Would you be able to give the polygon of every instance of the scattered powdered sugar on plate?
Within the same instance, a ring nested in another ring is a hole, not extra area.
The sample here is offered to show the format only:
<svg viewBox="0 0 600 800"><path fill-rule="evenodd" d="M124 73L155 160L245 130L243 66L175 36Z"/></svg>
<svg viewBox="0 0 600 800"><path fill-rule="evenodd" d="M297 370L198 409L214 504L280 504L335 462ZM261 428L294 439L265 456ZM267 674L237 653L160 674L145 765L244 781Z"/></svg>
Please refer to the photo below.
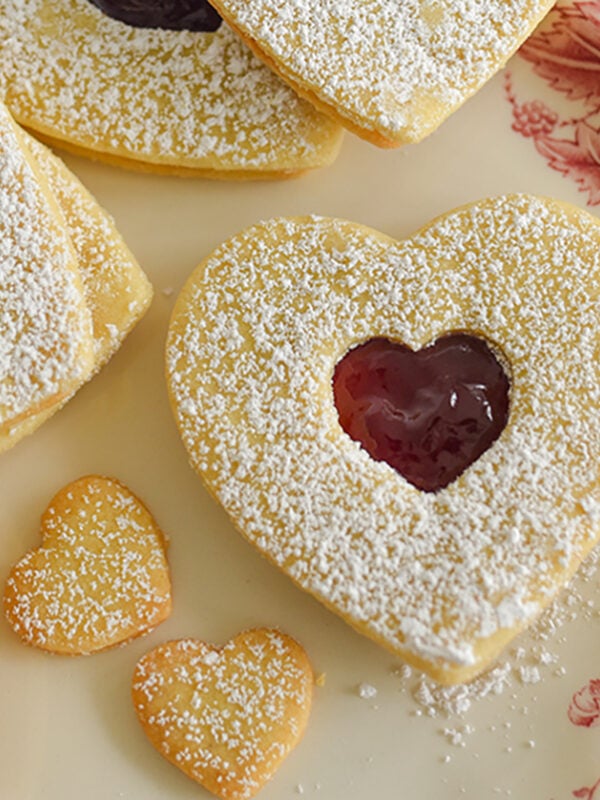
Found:
<svg viewBox="0 0 600 800"><path fill-rule="evenodd" d="M270 221L244 232L221 247L200 266L180 295L172 320L167 348L167 372L177 422L194 466L246 537L301 585L360 629L410 660L425 664L442 681L449 673L465 680L496 656L502 645L539 615L595 541L599 531L580 503L583 497L599 498L600 432L596 417L600 401L596 333L599 321L600 229L596 220L580 210L550 201L518 196L488 200L451 213L402 243L352 223L319 218ZM507 364L511 378L511 410L508 424L496 443L448 488L434 494L420 493L385 463L376 462L340 429L332 398L331 381L335 364L350 347L378 335L418 348L455 329L484 335Z"/></svg>
<svg viewBox="0 0 600 800"><path fill-rule="evenodd" d="M265 67L224 23L215 34L136 28L110 18L86 0L0 0L0 92L18 120L45 135L91 150L136 160L193 168L220 170L251 169L282 170L321 165L322 149L331 152L340 143L337 126L300 99Z"/></svg>
<svg viewBox="0 0 600 800"><path fill-rule="evenodd" d="M553 3L548 0L365 0L305 0L301 2L274 0L218 0L215 4L219 11L272 60L283 75L303 89L313 92L319 99L359 126L377 131L392 139L419 140L502 66Z"/></svg>
<svg viewBox="0 0 600 800"><path fill-rule="evenodd" d="M371 684L362 682L358 687L358 694L361 699L373 699L377 696L378 692L376 687Z"/></svg>
<svg viewBox="0 0 600 800"><path fill-rule="evenodd" d="M565 626L579 619L587 622L594 637L600 617L600 609L591 601L586 601L582 595L583 587L592 585L600 589L600 551L597 547L581 566L576 580L568 586L521 638L518 645L512 648L493 666L470 683L456 686L440 686L422 673L415 673L406 665L395 667L393 671L398 676L402 690L410 693L417 705L417 716L438 717L453 720L453 729L460 734L454 737L450 728L442 730L448 741L454 745L463 746L470 734L476 731L475 727L466 721L474 705L491 697L513 694L519 685L527 685L564 677L567 673L561 665L560 656L554 651ZM535 747L535 742L527 742L530 748Z"/></svg>

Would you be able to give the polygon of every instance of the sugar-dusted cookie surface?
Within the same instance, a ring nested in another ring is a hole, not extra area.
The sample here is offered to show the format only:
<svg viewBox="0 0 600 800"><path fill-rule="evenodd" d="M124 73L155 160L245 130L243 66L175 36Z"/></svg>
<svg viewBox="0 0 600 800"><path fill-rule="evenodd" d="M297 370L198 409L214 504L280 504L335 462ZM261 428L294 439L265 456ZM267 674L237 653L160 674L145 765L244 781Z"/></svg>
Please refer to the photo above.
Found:
<svg viewBox="0 0 600 800"><path fill-rule="evenodd" d="M133 678L133 702L144 731L157 750L168 760L207 789L225 800L245 800L254 796L271 777L303 735L308 719L312 697L313 672L306 653L298 643L287 635L273 629L256 629L243 632L220 649L193 638L165 643L146 654L137 664Z"/></svg>
<svg viewBox="0 0 600 800"><path fill-rule="evenodd" d="M153 291L151 284L127 246L108 213L101 208L89 192L57 156L31 136L26 135L27 145L44 175L62 213L65 225L74 247L83 284L85 300L91 312L93 329L94 365L95 372L106 364L119 348L124 339L146 312L152 299Z"/></svg>
<svg viewBox="0 0 600 800"><path fill-rule="evenodd" d="M88 0L0 0L0 90L16 119L50 141L76 152L124 166L185 175L240 178L281 177L330 163L337 154L341 139L340 128L283 84L248 49L224 23L215 33L139 28L109 17Z"/></svg>
<svg viewBox="0 0 600 800"><path fill-rule="evenodd" d="M4 609L11 627L24 642L50 652L66 655L89 654L127 641L150 631L167 618L171 610L170 580L164 536L147 509L132 492L116 480L97 476L87 476L67 485L55 496L42 516L42 545L28 553L11 571L4 590Z"/></svg>
<svg viewBox="0 0 600 800"><path fill-rule="evenodd" d="M212 4L258 54L296 90L359 135L383 147L419 141L433 130L501 67L553 5L553 0L409 0L344 0L340 2L268 0L211 0Z"/></svg>
<svg viewBox="0 0 600 800"><path fill-rule="evenodd" d="M58 204L64 224L76 254L78 267L83 284L84 299L92 318L93 373L101 369L117 350L124 339L141 318L149 307L153 294L151 285L117 230L112 220L59 158L29 135L21 132L27 146ZM25 436L30 434L62 407L68 396L48 406L44 411L34 414L0 432L0 453L12 447ZM75 390L86 381L82 380Z"/></svg>
<svg viewBox="0 0 600 800"><path fill-rule="evenodd" d="M32 413L37 413L66 397L92 372L93 360L91 318L84 300L83 289L73 248L61 221L58 207L35 163L25 146L21 133L4 107L0 106L0 434Z"/></svg>
<svg viewBox="0 0 600 800"><path fill-rule="evenodd" d="M403 242L351 222L320 218L278 219L253 227L222 245L195 270L175 304L166 353L170 400L192 464L247 539L298 583L360 630L444 683L464 682L479 672L552 599L599 537L600 496L600 362L598 355L600 271L600 223L586 212L558 202L520 195L484 200L445 215ZM332 380L336 366L353 347L379 336L417 351L450 332L472 333L496 352L510 380L508 422L495 442L447 487L435 492L420 491L386 462L376 460L341 428L333 397Z"/></svg>

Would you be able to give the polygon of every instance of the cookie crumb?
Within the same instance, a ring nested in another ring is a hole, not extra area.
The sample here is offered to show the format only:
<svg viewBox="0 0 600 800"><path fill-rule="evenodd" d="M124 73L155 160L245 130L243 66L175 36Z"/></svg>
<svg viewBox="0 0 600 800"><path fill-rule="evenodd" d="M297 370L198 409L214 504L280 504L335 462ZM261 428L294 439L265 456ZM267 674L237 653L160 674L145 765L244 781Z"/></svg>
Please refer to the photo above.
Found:
<svg viewBox="0 0 600 800"><path fill-rule="evenodd" d="M521 683L526 684L537 684L541 679L540 673L538 668L534 666L523 666L518 669L518 673Z"/></svg>
<svg viewBox="0 0 600 800"><path fill-rule="evenodd" d="M373 685L366 683L361 683L358 687L358 693L361 699L372 699L377 696L378 691Z"/></svg>

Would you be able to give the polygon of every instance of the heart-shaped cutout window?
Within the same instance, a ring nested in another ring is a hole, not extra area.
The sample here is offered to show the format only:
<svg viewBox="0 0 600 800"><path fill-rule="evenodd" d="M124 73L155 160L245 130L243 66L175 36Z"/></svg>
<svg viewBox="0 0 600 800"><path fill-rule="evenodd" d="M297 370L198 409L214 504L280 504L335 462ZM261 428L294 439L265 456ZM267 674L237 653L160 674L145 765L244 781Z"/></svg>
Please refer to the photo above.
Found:
<svg viewBox="0 0 600 800"><path fill-rule="evenodd" d="M451 333L441 337L432 344L416 352L405 345L377 337L350 350L336 366L333 379L334 400L342 428L353 439L359 442L375 460L387 462L409 482L423 491L434 492L447 486L484 453L500 435L508 420L510 382L504 369L489 345L482 339L466 333Z"/></svg>
<svg viewBox="0 0 600 800"><path fill-rule="evenodd" d="M174 30L184 30L200 32L214 32L220 27L222 20L216 10L205 0L89 0L108 16L135 27L156 28Z"/></svg>

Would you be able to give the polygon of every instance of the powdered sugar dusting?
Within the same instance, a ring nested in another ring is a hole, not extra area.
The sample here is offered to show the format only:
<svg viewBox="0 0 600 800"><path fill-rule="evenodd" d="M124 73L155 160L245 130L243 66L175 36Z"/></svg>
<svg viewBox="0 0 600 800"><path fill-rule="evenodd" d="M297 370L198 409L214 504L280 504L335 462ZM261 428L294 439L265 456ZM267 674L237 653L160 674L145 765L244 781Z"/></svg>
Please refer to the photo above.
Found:
<svg viewBox="0 0 600 800"><path fill-rule="evenodd" d="M596 220L578 210L527 196L489 200L454 212L405 242L396 242L358 225L325 219L277 220L250 229L224 245L199 268L178 300L168 341L167 368L176 417L192 462L243 533L302 586L365 632L445 679L448 669L480 668L549 601L596 539L599 530L581 504L582 498L599 496L597 410L600 403L597 345L600 233ZM335 364L352 345L379 335L419 348L451 330L467 330L485 337L506 361L512 381L510 421L498 441L453 484L436 494L421 494L384 463L375 462L340 429L332 400L331 379Z"/></svg>
<svg viewBox="0 0 600 800"><path fill-rule="evenodd" d="M0 430L5 425L65 395L77 381L83 380L90 372L91 321L84 303L74 254L66 232L59 224L58 212L52 204L50 196L40 188L37 176L26 159L17 133L5 108L0 108Z"/></svg>
<svg viewBox="0 0 600 800"><path fill-rule="evenodd" d="M27 554L12 571L6 585L4 601L8 619L14 630L25 642L49 651L72 654L92 652L129 639L153 628L170 615L170 586L163 537L146 509L125 487L113 480L91 476L68 485L54 499L43 516L43 547Z"/></svg>
<svg viewBox="0 0 600 800"><path fill-rule="evenodd" d="M118 232L113 222L76 178L52 152L29 136L26 143L36 158L41 171L45 174L54 195L60 204L65 224L78 257L78 264L82 279L86 303L91 312L93 326L94 368L99 370L116 351L126 336L148 308L152 295L152 289L144 274Z"/></svg>
<svg viewBox="0 0 600 800"><path fill-rule="evenodd" d="M564 637L564 626L579 619L583 620L592 632L600 617L600 610L582 597L581 588L589 584L600 589L600 551L596 548L582 566L575 581L548 607L519 641L518 646L513 647L490 669L466 685L454 686L439 686L423 674L414 675L406 665L393 669L400 679L403 691L409 691L418 705L417 716L452 718L456 726L460 720L469 719L472 707L487 698L504 695L514 698L519 685L523 686L522 675L534 670L542 681L547 681L564 677L567 673L557 652L553 650ZM512 703L508 703L505 713L507 721L514 707ZM474 733L474 727L468 723L463 728L463 733ZM525 706L518 710L525 715L529 709Z"/></svg>
<svg viewBox="0 0 600 800"><path fill-rule="evenodd" d="M300 2L275 0L215 0L216 7L275 61L282 74L314 92L321 100L337 109L342 116L368 130L374 130L393 140L419 140L504 64L553 3L549 0L430 0L306 0Z"/></svg>
<svg viewBox="0 0 600 800"><path fill-rule="evenodd" d="M219 650L197 640L185 639L161 645L143 657L136 667L133 683L133 697L138 715L151 741L167 759L219 796L240 799L252 797L298 741L305 727L311 700L312 673L306 656L296 642L274 630L255 630L241 634Z"/></svg>
<svg viewBox="0 0 600 800"><path fill-rule="evenodd" d="M105 16L94 4L77 0L1 0L0 5L0 54L3 66L0 89L14 115L25 124L48 135L85 148L130 159L198 169L221 170L284 170L315 167L330 159L340 140L337 126L300 99L255 58L225 24L214 34L134 28Z"/></svg>

